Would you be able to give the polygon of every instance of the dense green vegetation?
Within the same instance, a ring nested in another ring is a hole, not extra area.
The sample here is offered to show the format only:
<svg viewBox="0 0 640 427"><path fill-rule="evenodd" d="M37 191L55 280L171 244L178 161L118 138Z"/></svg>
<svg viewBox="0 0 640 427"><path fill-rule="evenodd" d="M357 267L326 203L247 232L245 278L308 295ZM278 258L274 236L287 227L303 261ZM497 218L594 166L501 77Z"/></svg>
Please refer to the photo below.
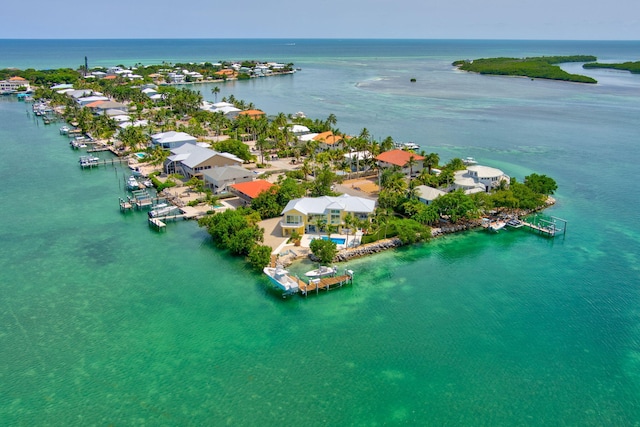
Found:
<svg viewBox="0 0 640 427"><path fill-rule="evenodd" d="M524 58L485 58L473 60L462 60L456 61L452 64L462 70L476 72L481 74L500 75L519 76L585 83L597 83L596 80L590 77L568 73L555 64L570 62L587 62L594 61L598 58L588 55L576 55L572 56L556 56Z"/></svg>
<svg viewBox="0 0 640 427"><path fill-rule="evenodd" d="M640 73L640 60L635 62L613 63L612 64L602 63L593 62L584 64L583 68L587 69L592 68L600 68L611 69L624 70L629 71L636 74Z"/></svg>
<svg viewBox="0 0 640 427"><path fill-rule="evenodd" d="M333 262L334 257L337 255L337 244L331 240L317 239L313 239L310 244L310 249L313 254L319 259L320 263L324 265L328 265Z"/></svg>

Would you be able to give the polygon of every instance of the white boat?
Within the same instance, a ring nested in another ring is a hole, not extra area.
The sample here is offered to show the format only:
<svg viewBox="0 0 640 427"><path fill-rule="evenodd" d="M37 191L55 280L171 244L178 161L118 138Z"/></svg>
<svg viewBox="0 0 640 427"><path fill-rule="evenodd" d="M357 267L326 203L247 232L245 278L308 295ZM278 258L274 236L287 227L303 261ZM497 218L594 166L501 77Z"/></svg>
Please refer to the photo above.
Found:
<svg viewBox="0 0 640 427"><path fill-rule="evenodd" d="M464 157L466 158L462 160L464 164L468 166L472 165L476 165L478 162L472 157Z"/></svg>
<svg viewBox="0 0 640 427"><path fill-rule="evenodd" d="M331 267L327 266L320 266L318 269L312 270L305 273L305 276L309 277L316 278L337 274L337 267L335 266Z"/></svg>
<svg viewBox="0 0 640 427"><path fill-rule="evenodd" d="M488 228L490 231L497 232L505 227L506 223L503 221L494 221L489 224Z"/></svg>
<svg viewBox="0 0 640 427"><path fill-rule="evenodd" d="M139 167L137 167L130 165L129 167L131 170L133 176L138 177L142 176L142 172L140 171Z"/></svg>
<svg viewBox="0 0 640 427"><path fill-rule="evenodd" d="M88 147L87 146L85 142L79 139L75 139L70 141L70 145L75 149L84 148Z"/></svg>
<svg viewBox="0 0 640 427"><path fill-rule="evenodd" d="M402 142L396 143L396 148L402 149L403 150L407 150L416 151L420 149L419 145L413 142L402 143L400 143Z"/></svg>
<svg viewBox="0 0 640 427"><path fill-rule="evenodd" d="M68 126L62 126L59 130L59 131L61 135L67 135L70 129Z"/></svg>
<svg viewBox="0 0 640 427"><path fill-rule="evenodd" d="M274 267L266 267L262 270L276 286L283 291L288 294L294 293L299 291L299 287L297 279L290 276L288 270L287 270L280 266Z"/></svg>
<svg viewBox="0 0 640 427"><path fill-rule="evenodd" d="M140 184L136 179L134 176L129 176L129 177L126 184L128 189L131 190L136 190L140 189Z"/></svg>
<svg viewBox="0 0 640 427"><path fill-rule="evenodd" d="M90 155L88 156L80 156L79 160L80 166L84 168L85 167L97 166L99 162L100 158L95 156Z"/></svg>
<svg viewBox="0 0 640 427"><path fill-rule="evenodd" d="M177 207L172 205L168 205L163 203L164 204L159 204L153 207L151 211L148 214L149 217L152 218L167 216L171 215L175 212L174 211L178 209Z"/></svg>

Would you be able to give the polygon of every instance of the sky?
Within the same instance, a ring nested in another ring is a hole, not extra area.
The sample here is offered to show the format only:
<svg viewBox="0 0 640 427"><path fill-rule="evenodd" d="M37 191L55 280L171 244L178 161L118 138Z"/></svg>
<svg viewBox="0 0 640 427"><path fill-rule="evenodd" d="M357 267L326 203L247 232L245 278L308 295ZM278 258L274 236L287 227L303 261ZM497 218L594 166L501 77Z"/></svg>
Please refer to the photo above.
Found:
<svg viewBox="0 0 640 427"><path fill-rule="evenodd" d="M430 39L540 39L563 40L640 40L640 0L602 0L594 2L582 0L438 0L324 0L312 2L308 0L287 1L279 0L196 0L165 2L146 0L112 0L105 2L88 2L84 0L33 0L27 5L14 1L4 5L0 39L39 38L51 39L62 38L96 39L129 38L405 38Z"/></svg>

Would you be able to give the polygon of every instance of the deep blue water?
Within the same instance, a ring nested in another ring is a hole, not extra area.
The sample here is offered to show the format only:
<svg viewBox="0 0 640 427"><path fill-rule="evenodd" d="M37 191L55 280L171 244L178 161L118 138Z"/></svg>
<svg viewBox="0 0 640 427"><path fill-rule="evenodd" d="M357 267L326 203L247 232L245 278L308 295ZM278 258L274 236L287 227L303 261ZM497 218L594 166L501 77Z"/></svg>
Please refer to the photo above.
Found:
<svg viewBox="0 0 640 427"><path fill-rule="evenodd" d="M336 114L341 131L358 134L365 126L375 137L414 141L443 159L470 156L520 179L532 172L547 174L558 181L557 204L545 213L569 220L566 236L548 239L520 230L490 234L474 231L348 263L357 275L354 286L312 297L283 300L272 292L267 280L215 248L193 222L172 223L165 234L148 229L145 213L120 214L116 200L124 193L121 167L81 171L74 153L55 127L44 127L26 113L26 105L7 98L0 99L0 148L6 166L0 170L3 226L0 230L0 415L4 425L200 425L204 424L261 425L632 425L640 423L640 326L638 322L640 232L635 174L639 163L640 76L605 70L589 70L600 84L583 85L516 78L482 76L455 71L450 64L457 59L502 56L593 54L606 61L639 60L640 42L357 40L135 40L39 41L1 40L0 67L77 67L87 54L90 65L103 65L232 59L259 59L292 62L303 69L295 75L221 84L219 97L234 94L271 114L303 112L316 119ZM212 99L211 86L200 85L204 97Z"/></svg>

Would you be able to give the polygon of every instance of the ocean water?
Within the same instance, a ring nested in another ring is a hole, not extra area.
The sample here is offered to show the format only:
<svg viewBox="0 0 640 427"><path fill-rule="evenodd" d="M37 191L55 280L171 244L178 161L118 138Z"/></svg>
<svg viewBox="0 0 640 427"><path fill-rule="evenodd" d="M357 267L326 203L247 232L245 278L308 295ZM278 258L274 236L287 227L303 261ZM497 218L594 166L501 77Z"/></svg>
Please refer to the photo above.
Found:
<svg viewBox="0 0 640 427"><path fill-rule="evenodd" d="M110 166L84 171L56 125L45 126L27 113L27 105L6 97L0 98L1 197L0 268L0 425L66 425L634 425L640 423L639 225L635 178L639 155L640 76L603 70L589 70L601 83L585 85L461 73L451 68L452 60L496 56L594 54L604 61L639 60L640 42L304 40L36 41L0 40L0 67L75 67L85 60L101 65L253 58L292 62L303 69L294 75L220 84L221 94L250 101L269 114L302 112L323 119L333 112L342 131L355 134L365 127L376 137L415 142L443 159L470 156L520 179L533 172L549 175L558 181L557 204L545 213L568 220L567 235L550 239L518 229L493 234L473 231L347 263L357 273L353 286L307 298L280 298L264 277L249 270L243 262L217 250L194 222L169 223L166 234L148 229L144 212L119 213L117 201L124 193L123 168ZM206 99L213 99L210 85L198 85ZM293 269L304 272L311 265L305 262Z"/></svg>

